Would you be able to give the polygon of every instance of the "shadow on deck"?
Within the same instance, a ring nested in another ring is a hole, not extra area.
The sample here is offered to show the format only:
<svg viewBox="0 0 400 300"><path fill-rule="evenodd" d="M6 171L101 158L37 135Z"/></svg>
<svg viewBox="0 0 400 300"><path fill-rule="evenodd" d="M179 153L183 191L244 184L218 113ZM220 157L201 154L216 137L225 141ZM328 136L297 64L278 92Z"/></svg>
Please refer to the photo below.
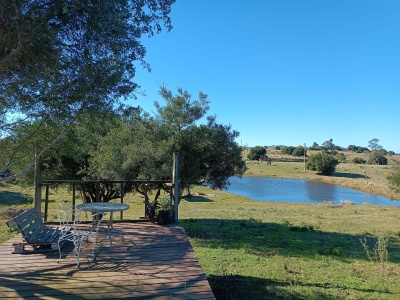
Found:
<svg viewBox="0 0 400 300"><path fill-rule="evenodd" d="M76 258L72 244L68 244L63 247L64 257L58 262L58 252L23 254L12 254L13 248L12 244L20 242L22 237L18 236L0 245L0 298L29 299L174 299L215 299L205 275L200 266L183 228L179 223L166 226L161 226L149 223L118 223L113 226L125 233L124 241L120 235L113 235L113 249L111 253L108 237L105 230L100 230L95 252L97 256L94 260L91 254L92 242L82 244L81 267L76 267Z"/></svg>

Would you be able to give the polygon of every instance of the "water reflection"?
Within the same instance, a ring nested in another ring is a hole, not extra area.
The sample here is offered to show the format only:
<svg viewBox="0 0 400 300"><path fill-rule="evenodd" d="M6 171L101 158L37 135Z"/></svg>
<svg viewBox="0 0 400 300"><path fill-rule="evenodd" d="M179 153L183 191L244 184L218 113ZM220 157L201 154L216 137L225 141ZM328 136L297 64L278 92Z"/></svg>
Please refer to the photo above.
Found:
<svg viewBox="0 0 400 300"><path fill-rule="evenodd" d="M385 197L367 194L356 190L317 181L304 180L298 179L266 178L260 177L250 177L246 176L241 178L235 177L230 178L230 187L226 190L231 193L248 197L255 200L273 202L294 202L317 203L321 203L325 201L330 201L338 204L342 201L350 201L356 204L368 203L378 205L400 206L400 202L391 200Z"/></svg>
<svg viewBox="0 0 400 300"><path fill-rule="evenodd" d="M338 193L337 188L339 186L328 184L321 184L321 182L316 181L304 180L300 180L304 182L304 185L305 193L307 197L311 202L315 202L319 203L325 201L330 201L335 202L335 198L336 199L341 197L336 194ZM343 200L345 199L340 199Z"/></svg>

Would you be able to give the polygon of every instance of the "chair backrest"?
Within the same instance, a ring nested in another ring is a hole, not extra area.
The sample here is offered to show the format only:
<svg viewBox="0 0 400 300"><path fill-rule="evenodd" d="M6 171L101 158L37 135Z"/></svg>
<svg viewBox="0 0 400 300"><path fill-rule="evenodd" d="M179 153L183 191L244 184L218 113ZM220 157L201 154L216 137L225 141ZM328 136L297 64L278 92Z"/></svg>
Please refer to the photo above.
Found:
<svg viewBox="0 0 400 300"><path fill-rule="evenodd" d="M73 222L73 218L72 207L67 203L63 201L62 201L58 204L57 209L58 220L60 223L60 229L62 232L62 234L69 232L72 227Z"/></svg>
<svg viewBox="0 0 400 300"><path fill-rule="evenodd" d="M102 221L103 213L96 213L92 214L92 213L87 211L83 211L76 209L74 214L75 220L75 226L79 226L79 224L91 224L91 228L90 231L92 232L96 232L97 234L101 221Z"/></svg>
<svg viewBox="0 0 400 300"><path fill-rule="evenodd" d="M61 201L58 206L58 217L62 233L65 234L72 229L77 233L79 229L79 225L83 223L92 223L90 230L86 225L86 230L90 232L97 232L101 221L101 214L97 213L98 214L88 214L88 212L84 212L77 209L67 202Z"/></svg>

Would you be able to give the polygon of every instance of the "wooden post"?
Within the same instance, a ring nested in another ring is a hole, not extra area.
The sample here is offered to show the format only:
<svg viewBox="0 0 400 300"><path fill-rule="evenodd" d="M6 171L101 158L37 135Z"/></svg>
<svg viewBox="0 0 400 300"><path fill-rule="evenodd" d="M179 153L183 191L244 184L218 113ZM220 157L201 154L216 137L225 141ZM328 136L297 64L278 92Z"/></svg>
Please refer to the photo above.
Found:
<svg viewBox="0 0 400 300"><path fill-rule="evenodd" d="M47 221L48 211L49 194L49 184L46 184L45 193L45 204L44 219L45 223Z"/></svg>
<svg viewBox="0 0 400 300"><path fill-rule="evenodd" d="M120 200L122 204L124 201L124 184L125 183L121 182L120 192L121 196L120 198L121 198ZM120 214L120 220L124 219L123 218L123 211L121 211Z"/></svg>
<svg viewBox="0 0 400 300"><path fill-rule="evenodd" d="M75 181L73 181L72 188L72 210L73 212L72 217L72 221L75 221L75 212L76 196L76 185Z"/></svg>
<svg viewBox="0 0 400 300"><path fill-rule="evenodd" d="M72 206L75 207L76 201L76 183L77 182L73 181L72 186Z"/></svg>
<svg viewBox="0 0 400 300"><path fill-rule="evenodd" d="M101 183L97 182L96 187L96 202L100 202L99 197L100 199L100 184Z"/></svg>
<svg viewBox="0 0 400 300"><path fill-rule="evenodd" d="M40 213L41 211L41 198L42 178L42 174L41 169L42 159L41 157L37 157L35 164L34 193L34 205L37 209Z"/></svg>
<svg viewBox="0 0 400 300"><path fill-rule="evenodd" d="M146 182L143 187L144 193L145 202L144 213L145 218L149 218L148 207L149 201L147 192L148 192L147 190L148 186Z"/></svg>
<svg viewBox="0 0 400 300"><path fill-rule="evenodd" d="M178 215L179 195L179 154L174 152L173 163L173 174L174 193L173 191L174 199L174 221L176 222L179 220Z"/></svg>

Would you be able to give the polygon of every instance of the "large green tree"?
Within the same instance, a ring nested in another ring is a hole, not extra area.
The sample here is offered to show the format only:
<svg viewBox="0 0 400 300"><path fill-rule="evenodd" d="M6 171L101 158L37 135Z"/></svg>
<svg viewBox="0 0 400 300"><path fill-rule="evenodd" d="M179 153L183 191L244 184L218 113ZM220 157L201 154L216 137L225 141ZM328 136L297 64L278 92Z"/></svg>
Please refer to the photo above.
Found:
<svg viewBox="0 0 400 300"><path fill-rule="evenodd" d="M174 96L172 92L164 86L160 88L159 95L165 100L165 105L163 106L157 101L153 102L158 112L158 117L161 122L171 127L172 132L176 134L187 127L192 125L206 115L209 108L209 102L206 94L199 92L197 100L193 100L191 94L181 88L176 89L178 93Z"/></svg>
<svg viewBox="0 0 400 300"><path fill-rule="evenodd" d="M204 94L200 93L198 99L193 100L190 94L186 91L179 89L177 95L173 95L168 91L159 94L168 97L165 106L157 105L157 109L160 113L155 116L151 116L140 108L124 108L119 114L109 115L102 125L92 125L92 121L81 122L66 135L63 144L77 145L72 149L60 147L48 152L45 161L46 170L43 175L47 179L102 179L133 180L137 179L166 180L171 180L173 152L178 152L180 157L180 167L179 171L181 192L186 189L190 193L190 187L197 184L206 183L212 187L221 189L227 187L229 177L242 175L245 169L245 164L241 156L241 148L235 141L239 133L227 125L219 124L214 116L205 116L208 109L208 102ZM120 188L110 185L102 185L102 200L106 201L119 196ZM87 186L80 187L86 201L93 201L95 194L94 188ZM125 191L133 190L143 193L140 186L127 186ZM158 189L167 188L164 186L152 186Z"/></svg>
<svg viewBox="0 0 400 300"><path fill-rule="evenodd" d="M151 69L144 59L146 51L140 40L144 36L150 36L161 31L163 25L168 30L172 29L169 14L174 0L89 0L85 1L65 0L3 0L0 6L0 138L4 139L14 132L15 127L25 123L30 125L35 123L38 129L30 134L29 139L37 137L53 124L65 128L79 118L84 118L94 110L112 110L119 101L127 97L134 97L134 93L138 86L133 80L138 60L144 67ZM29 145L25 140L23 144L14 143L7 157L3 157L1 173L10 168L12 164L21 159L18 154ZM32 156L35 151L40 153L53 144L52 142L59 138L60 132L56 130L45 133L46 142L37 143L31 150Z"/></svg>
<svg viewBox="0 0 400 300"><path fill-rule="evenodd" d="M181 160L180 170L181 188L186 188L190 195L190 187L202 183L207 183L210 187L221 189L226 188L229 184L228 177L235 176L241 176L246 169L245 164L241 156L242 149L235 141L240 134L229 125L218 124L214 116L207 117L207 124L203 124L199 126L191 126L182 132L180 142L173 148L180 153Z"/></svg>
<svg viewBox="0 0 400 300"><path fill-rule="evenodd" d="M158 118L163 125L168 129L169 135L172 145L172 151L179 152L181 159L180 169L181 187L187 189L190 194L190 186L204 182L208 183L211 187L222 189L228 185L228 177L236 175L243 175L245 168L245 164L241 157L241 147L239 147L235 140L239 136L239 132L232 130L231 126L218 124L215 116L206 116L209 106L206 94L199 92L198 99L193 100L191 95L185 90L178 88L176 96L169 90L162 86L159 93L166 103L163 107L158 102L154 102L158 112ZM198 125L197 123L206 117L207 124Z"/></svg>

